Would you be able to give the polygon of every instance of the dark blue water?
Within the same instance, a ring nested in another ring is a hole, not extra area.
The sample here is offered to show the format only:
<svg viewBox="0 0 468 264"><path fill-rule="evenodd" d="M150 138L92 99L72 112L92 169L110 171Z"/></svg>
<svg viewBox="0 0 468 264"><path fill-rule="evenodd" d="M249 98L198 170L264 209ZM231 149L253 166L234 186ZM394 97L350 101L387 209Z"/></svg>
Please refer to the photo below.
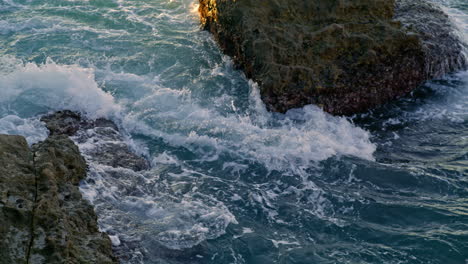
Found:
<svg viewBox="0 0 468 264"><path fill-rule="evenodd" d="M128 144L152 162L153 170L141 173L107 167L87 156L90 169L87 181L82 183L81 191L95 205L101 229L110 234L117 253L125 263L418 263L466 264L468 259L468 72L462 72L429 82L406 97L365 114L348 118L332 117L312 105L283 114L268 113L259 98L257 86L233 68L231 60L222 55L210 35L199 30L196 1L184 0L98 1L94 0L0 0L0 132L25 135L30 143L43 139L48 133L37 117L51 110L68 109L79 111L92 118L101 116L113 119L126 133ZM468 6L464 0L441 1L464 40L468 34ZM97 137L94 141L80 143L80 149L85 155L103 140Z"/></svg>

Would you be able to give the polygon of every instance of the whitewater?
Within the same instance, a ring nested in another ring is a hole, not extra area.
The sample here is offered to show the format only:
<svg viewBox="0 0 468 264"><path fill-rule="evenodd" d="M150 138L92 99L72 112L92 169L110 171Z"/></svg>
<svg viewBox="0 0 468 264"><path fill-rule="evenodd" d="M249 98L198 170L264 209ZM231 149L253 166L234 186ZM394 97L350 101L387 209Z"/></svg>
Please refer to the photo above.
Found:
<svg viewBox="0 0 468 264"><path fill-rule="evenodd" d="M97 137L83 143L74 138L89 165L88 178L79 186L82 193L95 207L100 228L110 235L115 251L123 263L456 263L465 264L468 259L468 72L455 73L427 83L406 97L364 114L348 117L334 117L311 105L282 114L268 112L260 98L257 84L247 79L219 49L209 33L200 30L196 0L143 0L139 1L109 0L0 0L0 133L24 135L30 145L45 139L49 135L39 116L54 111L67 109L79 112L90 118L104 117L113 120L123 132L127 145L151 162L151 171L138 172L104 166L87 154L109 139ZM437 0L450 16L462 39L468 44L468 6L464 0Z"/></svg>

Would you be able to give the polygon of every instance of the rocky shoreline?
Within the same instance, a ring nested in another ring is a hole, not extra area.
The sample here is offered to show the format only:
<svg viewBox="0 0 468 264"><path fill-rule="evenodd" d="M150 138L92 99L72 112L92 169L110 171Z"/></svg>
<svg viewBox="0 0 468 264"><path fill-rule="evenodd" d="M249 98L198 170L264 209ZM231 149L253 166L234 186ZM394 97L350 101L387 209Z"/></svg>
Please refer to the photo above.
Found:
<svg viewBox="0 0 468 264"><path fill-rule="evenodd" d="M128 146L122 143L122 136L113 122L105 119L89 120L72 111L60 111L41 118L51 133L48 138L29 147L24 137L12 135L0 135L0 263L117 263L118 261L113 252L111 240L108 235L99 231L97 217L91 204L84 199L79 189L79 183L86 178L87 170L86 160L70 137L77 141L93 140L96 134L112 139L101 145L94 151L87 154L87 158L94 159L109 166L118 167L125 167L136 171L149 169L149 163L143 158L132 152ZM92 135L87 132L93 131Z"/></svg>
<svg viewBox="0 0 468 264"><path fill-rule="evenodd" d="M51 136L44 141L36 144L29 148L24 138L20 136L0 135L0 178L1 192L0 209L1 213L0 222L0 253L1 263L117 263L113 256L111 242L108 236L98 231L97 218L91 205L83 199L78 186L80 181L86 177L86 164L77 147L68 137L62 135Z"/></svg>
<svg viewBox="0 0 468 264"><path fill-rule="evenodd" d="M234 1L230 0L201 0L199 9L203 27L212 33L223 51L232 58L248 77L259 83L261 96L269 110L281 112L308 104L320 105L327 112L338 115L349 115L369 110L411 91L426 81L466 67L465 47L455 34L451 21L441 8L424 0L357 0L319 1L289 0L280 1L270 0L261 1L251 0Z"/></svg>

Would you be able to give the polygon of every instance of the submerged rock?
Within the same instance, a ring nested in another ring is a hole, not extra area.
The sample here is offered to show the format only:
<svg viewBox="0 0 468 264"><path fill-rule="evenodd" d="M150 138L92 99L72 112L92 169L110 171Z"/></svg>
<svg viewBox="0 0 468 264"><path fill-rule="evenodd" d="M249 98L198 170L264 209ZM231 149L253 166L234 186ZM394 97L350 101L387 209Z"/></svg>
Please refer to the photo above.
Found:
<svg viewBox="0 0 468 264"><path fill-rule="evenodd" d="M109 120L101 118L95 120L91 120L83 117L79 114L71 111L66 110L56 112L50 115L43 116L41 119L46 125L52 135L65 135L72 136L78 143L86 148L85 153L90 160L99 164L116 167L126 168L135 171L147 170L150 166L148 161L144 158L136 154L130 149L119 130L116 124Z"/></svg>
<svg viewBox="0 0 468 264"><path fill-rule="evenodd" d="M465 67L466 59L463 53L463 45L454 34L449 18L439 7L421 0L316 0L312 1L300 0L236 0L199 0L201 17L204 28L212 32L224 52L233 57L234 61L243 69L247 76L260 84L261 97L270 110L282 112L311 103L321 106L324 110L333 114L351 114L361 112L380 105L415 88L425 81Z"/></svg>
<svg viewBox="0 0 468 264"><path fill-rule="evenodd" d="M98 231L97 218L91 205L83 199L78 187L80 181L86 177L86 164L77 147L70 139L62 135L51 136L43 142L36 144L30 149L23 137L17 136L0 135L0 263L116 263L112 251L111 242L108 236Z"/></svg>

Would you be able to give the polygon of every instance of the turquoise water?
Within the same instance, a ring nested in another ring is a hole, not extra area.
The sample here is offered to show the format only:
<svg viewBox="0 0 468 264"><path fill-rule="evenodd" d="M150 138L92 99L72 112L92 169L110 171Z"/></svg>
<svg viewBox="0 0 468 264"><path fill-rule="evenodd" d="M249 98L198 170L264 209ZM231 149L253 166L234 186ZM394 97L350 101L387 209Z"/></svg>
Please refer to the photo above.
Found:
<svg viewBox="0 0 468 264"><path fill-rule="evenodd" d="M222 55L209 34L199 30L196 1L182 0L142 0L138 1L84 0L0 0L0 133L24 134L31 144L48 136L37 116L49 111L67 109L79 111L92 118L101 116L113 119L126 133L128 144L152 162L153 170L141 173L107 167L89 160L90 169L87 181L82 183L81 191L95 206L99 219L100 228L110 234L117 253L125 263L423 263L466 264L468 257L468 72L457 73L428 83L407 97L365 114L349 118L331 117L312 105L283 114L268 113L259 98L257 86L234 69L230 59ZM468 7L464 0L441 1L458 27L460 36L468 39ZM100 141L81 143L80 148L84 153Z"/></svg>

